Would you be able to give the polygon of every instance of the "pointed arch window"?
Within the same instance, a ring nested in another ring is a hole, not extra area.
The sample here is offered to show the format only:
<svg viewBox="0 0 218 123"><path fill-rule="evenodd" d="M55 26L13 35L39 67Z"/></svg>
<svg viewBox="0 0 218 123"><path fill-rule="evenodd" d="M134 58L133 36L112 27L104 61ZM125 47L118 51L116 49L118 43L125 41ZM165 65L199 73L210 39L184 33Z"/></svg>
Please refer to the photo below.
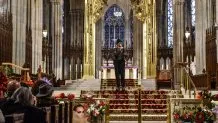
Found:
<svg viewBox="0 0 218 123"><path fill-rule="evenodd" d="M105 30L104 34L105 32L105 40L104 47L112 48L115 47L116 40L119 38L120 39L123 41L124 41L125 25L125 21L124 12L122 10L119 6L115 4L116 5L112 5L106 12L104 18L105 24L104 26Z"/></svg>
<svg viewBox="0 0 218 123"><path fill-rule="evenodd" d="M168 40L167 45L168 47L172 47L173 45L173 0L168 0L168 5L167 3L168 7L167 6L168 9L167 14L168 12L167 16L168 14L167 19L168 31L167 36Z"/></svg>

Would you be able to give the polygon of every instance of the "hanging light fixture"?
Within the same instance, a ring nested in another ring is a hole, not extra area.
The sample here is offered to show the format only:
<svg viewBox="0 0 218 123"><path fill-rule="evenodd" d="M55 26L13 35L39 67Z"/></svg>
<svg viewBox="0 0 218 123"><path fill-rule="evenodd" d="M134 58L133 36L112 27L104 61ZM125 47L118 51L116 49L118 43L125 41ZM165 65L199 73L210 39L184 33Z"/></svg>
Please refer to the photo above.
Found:
<svg viewBox="0 0 218 123"><path fill-rule="evenodd" d="M47 30L43 30L43 37L46 38L47 36L47 32L48 34Z"/></svg>
<svg viewBox="0 0 218 123"><path fill-rule="evenodd" d="M188 39L190 36L189 28L187 26L185 34L186 39Z"/></svg>
<svg viewBox="0 0 218 123"><path fill-rule="evenodd" d="M114 6L114 10L113 15L117 17L121 17L122 16L122 12L120 10L116 9L116 6ZM117 0L116 0L116 4L117 4Z"/></svg>

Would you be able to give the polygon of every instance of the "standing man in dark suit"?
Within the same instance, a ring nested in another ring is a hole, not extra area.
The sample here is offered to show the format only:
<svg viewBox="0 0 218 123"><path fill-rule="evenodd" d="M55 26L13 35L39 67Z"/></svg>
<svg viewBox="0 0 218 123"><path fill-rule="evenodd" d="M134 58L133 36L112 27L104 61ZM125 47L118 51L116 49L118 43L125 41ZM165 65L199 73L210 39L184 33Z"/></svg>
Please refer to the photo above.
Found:
<svg viewBox="0 0 218 123"><path fill-rule="evenodd" d="M119 38L116 43L116 46L114 50L114 66L115 70L116 82L116 90L120 90L122 88L122 90L125 90L125 79L124 81L125 75L125 62L124 49L122 45L122 42ZM120 87L121 85L122 87Z"/></svg>

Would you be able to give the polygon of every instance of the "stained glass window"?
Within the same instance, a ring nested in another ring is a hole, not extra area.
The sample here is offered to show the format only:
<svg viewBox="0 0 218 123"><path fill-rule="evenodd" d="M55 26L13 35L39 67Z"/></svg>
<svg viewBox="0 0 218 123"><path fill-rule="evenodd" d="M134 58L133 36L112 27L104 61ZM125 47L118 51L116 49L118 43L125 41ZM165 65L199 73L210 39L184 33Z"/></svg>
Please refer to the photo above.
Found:
<svg viewBox="0 0 218 123"><path fill-rule="evenodd" d="M105 24L104 26L105 30L105 40L104 47L108 47L111 48L115 47L116 40L119 38L120 39L124 42L125 26L125 20L124 13L120 7L116 5L112 5L107 11L105 14L104 18Z"/></svg>
<svg viewBox="0 0 218 123"><path fill-rule="evenodd" d="M196 19L195 18L196 9L195 6L196 8L195 0L191 0L191 10L192 22L192 26L195 26Z"/></svg>
<svg viewBox="0 0 218 123"><path fill-rule="evenodd" d="M167 15L168 21L167 19L168 23L168 44L167 42L168 47L172 47L173 45L173 0L168 0L168 17Z"/></svg>
<svg viewBox="0 0 218 123"><path fill-rule="evenodd" d="M130 13L130 39L131 41L130 46L132 49L133 45L133 10L131 10Z"/></svg>

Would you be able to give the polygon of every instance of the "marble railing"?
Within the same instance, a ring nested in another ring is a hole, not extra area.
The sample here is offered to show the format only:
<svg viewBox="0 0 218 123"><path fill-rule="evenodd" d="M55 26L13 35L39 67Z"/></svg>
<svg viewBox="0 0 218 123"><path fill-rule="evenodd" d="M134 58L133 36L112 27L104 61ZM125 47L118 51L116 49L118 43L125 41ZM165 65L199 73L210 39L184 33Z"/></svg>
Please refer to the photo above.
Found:
<svg viewBox="0 0 218 123"><path fill-rule="evenodd" d="M185 112L193 112L197 110L197 108L201 106L201 100L197 99L191 99L187 98L189 99L183 98L170 98L172 99L168 99L168 123L172 123L176 122L174 120L173 113L176 111L180 111L181 115L182 114Z"/></svg>

